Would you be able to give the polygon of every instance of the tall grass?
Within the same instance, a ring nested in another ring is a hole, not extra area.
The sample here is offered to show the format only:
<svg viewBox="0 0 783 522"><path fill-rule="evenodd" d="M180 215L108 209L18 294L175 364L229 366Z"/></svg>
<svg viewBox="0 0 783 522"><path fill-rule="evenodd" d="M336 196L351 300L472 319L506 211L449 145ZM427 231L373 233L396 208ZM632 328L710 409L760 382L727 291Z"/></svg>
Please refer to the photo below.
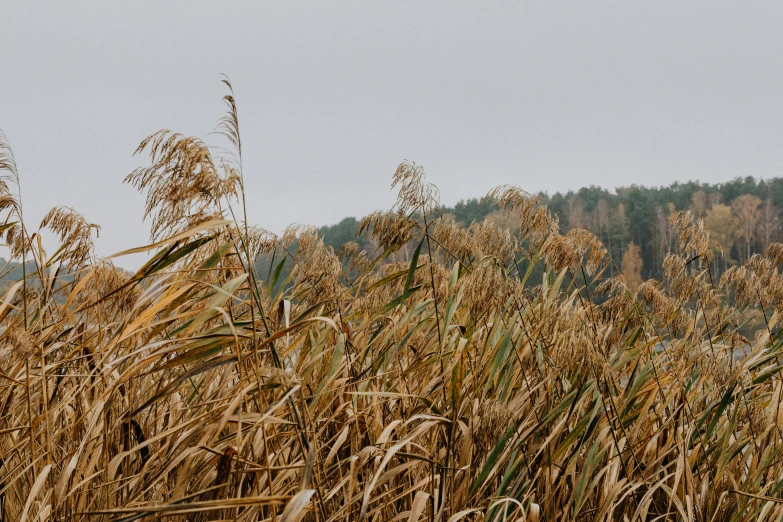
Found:
<svg viewBox="0 0 783 522"><path fill-rule="evenodd" d="M635 292L606 272L612 262L599 240L583 229L560 235L556 220L535 198L514 187L501 187L487 195L517 224L509 229L485 221L464 228L440 217L438 195L418 165L401 164L391 182L400 195L393 209L368 216L361 226L379 248L365 253L349 243L337 256L310 227L295 227L278 236L247 224L237 109L230 93L227 116L218 124L232 151L220 157L202 140L162 130L143 141L137 152L150 154L150 164L126 178L145 195L152 244L132 250L153 252L152 259L133 275L94 254L95 226L71 208L56 208L41 223L61 240L51 255L23 223L16 168L4 138L0 206L7 217L0 228L16 259L33 260L34 272L5 289L0 308L0 512L3 521L88 520L452 521L463 520L757 520L783 517L783 432L780 315L783 311L782 244L714 281L708 268L713 245L702 223L683 212L674 217L680 249L666 258L663 281L647 281ZM261 254L274 261L268 273L255 273L256 260ZM405 262L392 262L403 247L413 252Z"/></svg>

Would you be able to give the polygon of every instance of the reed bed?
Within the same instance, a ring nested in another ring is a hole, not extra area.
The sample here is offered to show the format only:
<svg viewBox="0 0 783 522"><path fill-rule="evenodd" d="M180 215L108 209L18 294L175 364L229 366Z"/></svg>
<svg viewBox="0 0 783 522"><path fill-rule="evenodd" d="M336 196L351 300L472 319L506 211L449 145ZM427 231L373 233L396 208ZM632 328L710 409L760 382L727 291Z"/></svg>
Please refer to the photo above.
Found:
<svg viewBox="0 0 783 522"><path fill-rule="evenodd" d="M599 239L583 229L561 234L556 220L536 198L515 187L500 187L487 195L516 224L509 229L487 221L462 227L440 216L437 191L417 165L402 163L391 180L399 196L393 209L367 216L361 227L378 249L364 252L351 243L335 254L310 227L292 227L279 236L246 223L241 141L235 100L228 84L227 113L217 128L229 145L218 153L202 140L162 130L143 141L137 152L150 155L150 163L126 178L146 196L152 243L130 252L149 251L152 259L131 275L93 253L97 227L71 208L55 208L40 224L61 240L54 254L44 251L38 230L25 228L16 165L6 139L2 139L0 207L7 217L0 228L15 259L25 263L24 279L5 286L0 307L0 512L1 521L92 520L384 521L761 520L783 518L783 427L780 318L783 311L782 244L713 280L710 269L714 244L702 222L683 212L673 216L680 247L665 259L663 281L650 280L633 289L606 274L612 263ZM256 269L260 255L271 263L265 274Z"/></svg>

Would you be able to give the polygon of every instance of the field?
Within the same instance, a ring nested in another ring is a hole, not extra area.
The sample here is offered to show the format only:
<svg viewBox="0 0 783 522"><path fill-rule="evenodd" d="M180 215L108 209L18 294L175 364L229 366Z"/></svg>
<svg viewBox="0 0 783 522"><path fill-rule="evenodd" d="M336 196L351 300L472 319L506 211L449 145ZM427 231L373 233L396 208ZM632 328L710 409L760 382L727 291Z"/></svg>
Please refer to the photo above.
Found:
<svg viewBox="0 0 783 522"><path fill-rule="evenodd" d="M227 114L217 126L232 152L219 158L203 140L161 130L142 142L137 152L150 155L149 164L126 178L146 196L146 218L151 230L150 261L133 275L117 267L123 258L101 259L94 254L96 227L72 208L56 208L39 224L61 240L55 252L44 252L35 229L24 225L19 175L10 147L0 142L2 234L25 275L4 288L0 306L0 499L2 521L35 520L443 521L677 520L716 521L783 518L783 389L780 317L783 312L783 244L777 243L713 278L717 245L702 221L687 212L672 212L670 224L677 234L674 250L663 261L661 281L625 281L626 263L615 264L596 235L578 228L561 234L557 219L534 197L515 187L500 187L486 196L507 219L460 225L441 213L438 192L418 165L401 163L390 181L399 196L394 208L367 216L359 227L376 248L366 250L351 242L335 253L311 227L292 227L279 236L245 222L241 139L235 99L226 95Z"/></svg>

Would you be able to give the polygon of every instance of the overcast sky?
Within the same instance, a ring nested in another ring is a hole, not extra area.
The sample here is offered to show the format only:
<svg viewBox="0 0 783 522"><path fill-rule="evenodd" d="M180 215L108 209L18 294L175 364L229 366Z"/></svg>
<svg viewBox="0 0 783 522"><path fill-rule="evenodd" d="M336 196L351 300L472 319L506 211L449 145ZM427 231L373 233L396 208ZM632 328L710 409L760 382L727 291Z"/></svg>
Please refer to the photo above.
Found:
<svg viewBox="0 0 783 522"><path fill-rule="evenodd" d="M495 185L511 183L532 191L561 191L590 184L613 188L634 183L661 185L677 180L725 181L740 175L769 177L783 174L783 1L673 1L409 2L61 2L42 3L0 0L0 124L14 148L21 176L26 216L34 226L52 205L70 205L103 226L97 253L106 255L147 242L149 227L140 225L143 198L121 180L143 160L131 156L140 139L161 127L205 137L223 114L221 72L230 76L237 94L244 147L250 222L278 231L293 222L323 225L391 206L390 177L401 159L417 161L440 188L443 204L483 195ZM138 265L138 257L119 264Z"/></svg>

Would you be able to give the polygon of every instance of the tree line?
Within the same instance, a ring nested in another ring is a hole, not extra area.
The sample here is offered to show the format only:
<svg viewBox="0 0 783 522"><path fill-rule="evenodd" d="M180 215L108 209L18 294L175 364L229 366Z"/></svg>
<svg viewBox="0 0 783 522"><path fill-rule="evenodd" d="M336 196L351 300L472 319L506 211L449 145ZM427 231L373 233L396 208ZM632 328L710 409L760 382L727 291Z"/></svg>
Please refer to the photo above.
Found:
<svg viewBox="0 0 783 522"><path fill-rule="evenodd" d="M678 237L669 219L676 211L687 210L702 220L717 244L711 262L713 277L717 278L731 266L743 263L753 255L765 252L771 243L783 240L783 178L759 179L749 176L722 183L712 184L691 181L655 187L634 185L610 190L593 185L562 193L538 193L538 197L558 219L562 233L577 228L588 229L602 241L617 264L609 268L609 276L622 272L628 284L633 287L648 278L661 279L663 259L678 248ZM491 201L484 198L471 198L441 209L441 218L452 220L466 227L475 222L490 220L514 230L515 226ZM361 249L372 252L377 248L367 234L357 236L360 220L354 217L346 217L337 224L320 227L318 231L325 243L337 252L348 242L356 242ZM0 277L4 281L19 280L21 271L20 265L0 260L0 265L5 267ZM257 267L262 275L271 276L276 264L273 259L258 259ZM406 261L415 244L395 254L401 261ZM281 283L290 270L291 258L285 258Z"/></svg>
<svg viewBox="0 0 783 522"><path fill-rule="evenodd" d="M564 193L539 193L538 197L558 219L563 232L577 228L588 229L602 241L619 265L609 269L621 271L631 285L649 278L661 279L663 259L678 248L678 236L669 218L677 211L688 210L701 219L717 243L711 262L713 277L718 277L731 266L743 263L754 254L763 253L770 244L783 239L781 212L783 208L783 178L761 179L747 176L716 184L693 181L673 183L667 186L645 186L633 185L610 190L593 185ZM471 198L442 209L442 217L467 226L476 221L491 220L502 226L515 227L491 202L481 198ZM337 224L319 228L325 243L338 251L346 242L355 241L364 249L372 251L375 247L367 237L356 237L360 221L353 217L347 217Z"/></svg>

